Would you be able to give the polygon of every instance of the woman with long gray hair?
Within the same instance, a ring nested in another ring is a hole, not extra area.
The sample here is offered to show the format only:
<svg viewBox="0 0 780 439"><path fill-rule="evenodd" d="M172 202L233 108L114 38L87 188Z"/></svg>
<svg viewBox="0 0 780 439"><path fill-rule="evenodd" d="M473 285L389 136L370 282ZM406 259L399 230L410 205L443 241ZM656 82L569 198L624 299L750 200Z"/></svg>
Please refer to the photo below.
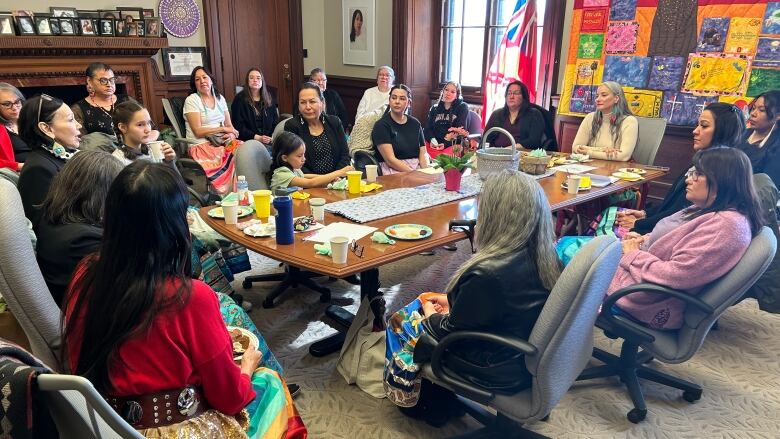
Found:
<svg viewBox="0 0 780 439"><path fill-rule="evenodd" d="M587 154L592 158L619 161L628 161L631 157L638 139L638 122L629 108L621 85L613 81L607 81L598 86L595 98L596 111L589 113L582 122L573 143L573 151L580 154Z"/></svg>
<svg viewBox="0 0 780 439"><path fill-rule="evenodd" d="M438 341L452 332L470 330L489 332L527 339L562 268L555 252L552 217L548 201L542 189L536 181L518 171L505 171L485 182L480 199L476 240L479 251L456 271L446 287L447 294L425 293L391 317L388 323L384 384L390 400L400 407L405 414L422 418L433 425L445 423L452 413L445 402L452 395L421 379L419 373L420 363L429 361L431 349L422 336L425 332ZM489 343L463 343L453 349L455 355L475 365L467 374L473 382L501 391L512 393L529 386L531 378L520 353ZM458 367L455 360L451 366L457 371Z"/></svg>

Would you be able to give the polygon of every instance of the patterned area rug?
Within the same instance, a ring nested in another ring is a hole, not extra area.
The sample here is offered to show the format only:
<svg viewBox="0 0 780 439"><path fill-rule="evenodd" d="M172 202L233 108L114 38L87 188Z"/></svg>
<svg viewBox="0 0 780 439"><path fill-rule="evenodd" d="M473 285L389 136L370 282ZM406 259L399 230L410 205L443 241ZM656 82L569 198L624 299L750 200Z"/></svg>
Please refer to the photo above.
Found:
<svg viewBox="0 0 780 439"><path fill-rule="evenodd" d="M703 386L703 398L694 404L685 403L680 393L652 383L641 382L648 404L647 420L635 426L624 417L631 407L627 393L616 378L577 383L552 412L549 421L527 425L528 429L555 438L775 438L780 436L780 317L759 311L755 301L748 300L730 309L720 320L720 328L710 334L698 354L691 361L676 365L667 365L654 361L652 366ZM295 401L312 438L440 438L468 432L479 425L467 415L438 429L403 415L387 400L373 398L356 387L348 385L335 369L337 354L317 359L308 354L308 344L336 331L330 325L320 321L327 305L318 302L319 295L304 288L289 291L277 300L278 305L272 309L263 309L260 304L274 283L255 284L249 291L240 289L245 272L234 283L234 287L256 306L250 314L285 369L287 379L302 386L303 391ZM450 275L470 255L468 243L459 243L457 252L437 250L435 256L415 256L380 268L380 279L389 312L393 312L424 291L442 291ZM333 291L333 302L356 312L359 287L322 277L317 279ZM255 274L282 271L277 262L250 252ZM618 345L597 332L595 340L597 346L617 353Z"/></svg>

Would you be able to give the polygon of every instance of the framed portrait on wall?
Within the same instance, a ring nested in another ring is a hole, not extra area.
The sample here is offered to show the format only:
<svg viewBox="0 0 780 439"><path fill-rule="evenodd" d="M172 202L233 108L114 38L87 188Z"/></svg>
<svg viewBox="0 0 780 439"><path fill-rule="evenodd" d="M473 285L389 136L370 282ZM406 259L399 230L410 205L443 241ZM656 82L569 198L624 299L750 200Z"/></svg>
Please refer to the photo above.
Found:
<svg viewBox="0 0 780 439"><path fill-rule="evenodd" d="M343 34L342 44L343 60L344 64L375 66L375 39L376 31L375 0L342 0Z"/></svg>

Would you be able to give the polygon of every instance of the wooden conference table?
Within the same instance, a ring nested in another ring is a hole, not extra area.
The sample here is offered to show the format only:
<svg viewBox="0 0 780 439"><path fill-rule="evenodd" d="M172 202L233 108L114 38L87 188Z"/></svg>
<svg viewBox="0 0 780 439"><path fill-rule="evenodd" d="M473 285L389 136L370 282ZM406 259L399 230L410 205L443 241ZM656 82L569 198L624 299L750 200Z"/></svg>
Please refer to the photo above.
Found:
<svg viewBox="0 0 780 439"><path fill-rule="evenodd" d="M475 196L417 211L372 221L364 224L382 231L390 225L402 223L425 224L433 230L430 238L413 241L398 240L394 246L372 242L369 235L362 238L357 242L364 247L362 258L350 250L346 264L333 264L331 257L315 254L313 241L302 241L307 234L296 234L294 243L290 245L277 245L274 237L256 238L247 235L233 225L226 225L223 220L209 217L207 213L213 206L201 208L200 215L213 229L228 239L265 256L287 264L289 276L302 276L301 269L340 279L360 274L361 300L371 300L375 327L384 327L384 304L379 291L379 267L395 261L465 239L468 235L462 231L450 229L450 219L468 220L477 218L477 201ZM593 188L575 195L568 194L561 186L567 176L561 172L538 180L547 196L553 211L571 207L615 193L634 186L639 186L667 174L665 169L621 162L595 160L586 164L597 168L589 173L608 175L623 167L629 166L647 169L643 180L632 182L621 180L602 188ZM396 188L413 187L443 180L442 174L429 174L417 171L380 177L377 181L384 186L380 191ZM309 349L313 355L320 356L339 350L346 334L341 332L335 336L315 343ZM323 188L305 189L313 197L324 198L328 203L352 197L371 196L376 192L359 195L350 195L345 191L328 190ZM347 327L351 324L351 320L344 310L332 304L325 313ZM293 199L293 216L310 215L308 200L297 200ZM325 212L325 224L336 222L352 222L345 218Z"/></svg>

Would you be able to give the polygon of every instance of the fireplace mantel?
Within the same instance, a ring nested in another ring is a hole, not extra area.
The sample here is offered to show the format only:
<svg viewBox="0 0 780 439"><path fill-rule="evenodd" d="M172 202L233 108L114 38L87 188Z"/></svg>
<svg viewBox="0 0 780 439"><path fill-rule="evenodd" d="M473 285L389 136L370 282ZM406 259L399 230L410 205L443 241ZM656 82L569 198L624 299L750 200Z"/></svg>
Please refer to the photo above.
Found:
<svg viewBox="0 0 780 439"><path fill-rule="evenodd" d="M189 87L184 81L166 82L159 73L157 65L152 59L159 49L168 47L168 38L119 37L52 36L12 36L0 38L0 82L7 82L17 87L40 86L76 85L85 84L84 71L90 63L99 61L111 65L119 82L124 84L128 94L144 104L149 110L154 120L159 123L163 121L163 111L160 98L176 94L186 93Z"/></svg>

